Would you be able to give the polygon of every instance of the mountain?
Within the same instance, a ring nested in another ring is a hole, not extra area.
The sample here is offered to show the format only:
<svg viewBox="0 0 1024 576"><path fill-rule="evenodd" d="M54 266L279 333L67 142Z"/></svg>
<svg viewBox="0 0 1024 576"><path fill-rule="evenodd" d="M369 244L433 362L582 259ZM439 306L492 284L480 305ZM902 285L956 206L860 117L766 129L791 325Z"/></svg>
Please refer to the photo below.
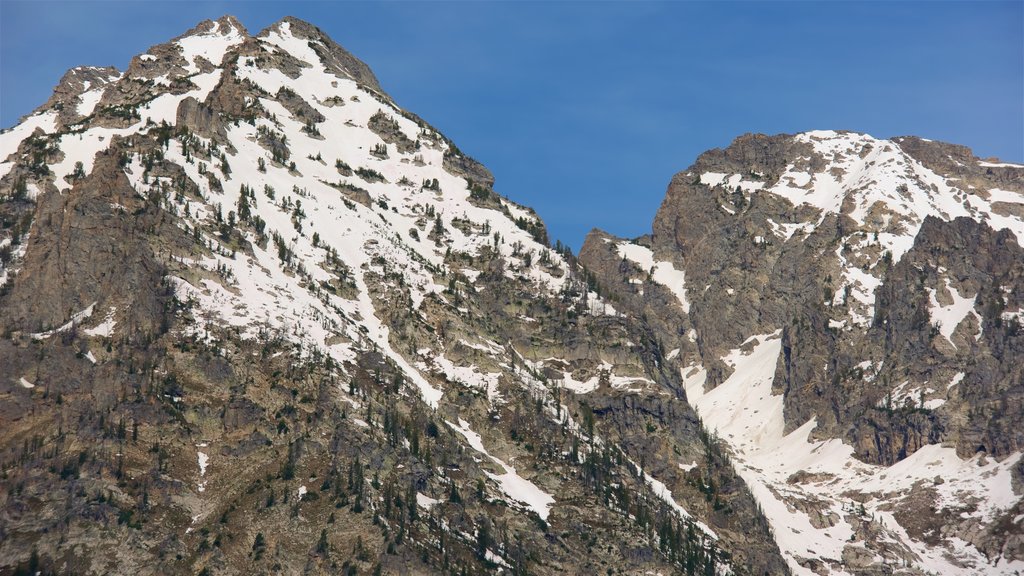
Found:
<svg viewBox="0 0 1024 576"><path fill-rule="evenodd" d="M4 366L2 461L6 486L0 550L9 570L27 570L34 550L44 571L86 573L137 572L558 573L711 571L777 572L786 568L750 493L700 427L677 374L662 370L650 330L597 295L569 251L552 249L536 213L494 193L492 175L432 127L396 106L366 67L314 27L290 17L251 37L237 20L226 16L134 58L127 71L80 69L67 74L50 101L3 136L4 273L0 366Z"/></svg>
<svg viewBox="0 0 1024 576"><path fill-rule="evenodd" d="M623 311L649 319L672 367L683 375L688 400L731 452L737 469L765 510L786 559L808 572L858 572L903 567L938 573L1012 573L1021 569L1024 508L1021 499L1024 440L1024 377L1019 360L1024 349L1021 329L1024 262L1024 166L978 160L967 148L910 137L879 140L863 134L825 131L793 135L739 137L728 149L705 152L692 167L674 177L648 237L625 241L596 230L588 237L579 257Z"/></svg>
<svg viewBox="0 0 1024 576"><path fill-rule="evenodd" d="M537 213L497 193L491 172L385 93L370 69L313 25L288 17L255 35L227 15L134 57L126 71L79 67L66 73L49 101L0 136L0 315L0 573L759 574L1011 573L1024 568L1022 431L1021 304L1024 167L978 160L965 148L908 137L889 141L836 132L741 137L727 149L710 151L673 179L650 236L628 240L593 231L578 257L549 239Z"/></svg>

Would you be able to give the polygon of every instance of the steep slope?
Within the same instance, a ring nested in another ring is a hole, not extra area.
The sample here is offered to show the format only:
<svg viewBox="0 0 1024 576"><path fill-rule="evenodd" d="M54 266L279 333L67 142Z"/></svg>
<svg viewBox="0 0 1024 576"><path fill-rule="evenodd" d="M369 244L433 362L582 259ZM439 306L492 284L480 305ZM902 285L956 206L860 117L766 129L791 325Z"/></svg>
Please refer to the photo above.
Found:
<svg viewBox="0 0 1024 576"><path fill-rule="evenodd" d="M0 367L0 466L6 486L0 518L0 570L89 573L667 573L785 573L787 568L750 491L685 401L683 379L663 358L651 324L616 311L568 253L551 249L537 214L495 193L491 174L426 123L396 106L367 67L311 25L288 17L253 37L232 17L221 17L134 58L127 71L69 71L49 102L0 137Z"/></svg>
<svg viewBox="0 0 1024 576"><path fill-rule="evenodd" d="M740 137L727 149L710 151L673 179L649 236L627 242L595 230L588 238L579 257L622 311L648 318L669 359L686 381L686 395L705 423L725 441L737 467L769 517L781 548L796 573L1013 573L1024 566L1023 506L1024 384L1020 322L1024 268L1024 166L978 160L965 148L911 137L880 140L863 134L823 131L794 135Z"/></svg>

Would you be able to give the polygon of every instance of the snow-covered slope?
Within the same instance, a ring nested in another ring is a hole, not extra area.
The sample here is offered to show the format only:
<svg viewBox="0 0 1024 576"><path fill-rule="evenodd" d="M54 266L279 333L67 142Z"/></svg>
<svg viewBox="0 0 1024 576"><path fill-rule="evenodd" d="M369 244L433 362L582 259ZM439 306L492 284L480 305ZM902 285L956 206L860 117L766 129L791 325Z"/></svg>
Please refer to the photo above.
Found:
<svg viewBox="0 0 1024 576"><path fill-rule="evenodd" d="M732 448L735 464L772 523L777 541L797 574L814 574L817 566L824 566L831 574L852 574L877 563L918 568L930 573L951 574L1013 573L1024 568L1024 560L986 557L978 549L958 537L946 537L930 545L907 534L905 510L924 505L934 510L956 510L961 521L984 527L1018 504L1021 496L1015 493L1012 470L1021 463L1021 452L997 461L979 455L963 460L952 447L930 444L898 463L887 467L866 464L855 458L851 447L837 439L822 441L808 438L816 423L812 420L784 435L783 396L772 393L772 383L781 347L779 333L755 336L725 359L735 370L730 378L710 391L704 390L704 380L697 367L688 368L687 395L708 427Z"/></svg>
<svg viewBox="0 0 1024 576"><path fill-rule="evenodd" d="M882 140L865 134L830 131L814 131L794 135L793 142L806 146L807 156L800 155L790 161L774 183L765 182L763 175L714 172L699 173L699 181L707 186L741 190L744 195L770 194L786 199L796 207L808 207L818 214L816 218L803 215L790 221L766 220L771 228L770 242L783 244L797 234L810 235L828 214L848 216L855 225L836 250L842 276L837 282L833 300L839 302L852 295L856 303L848 309L851 323L864 327L870 320L881 269L874 267L879 255L887 253L895 263L910 249L925 218L931 216L947 221L959 217L968 217L987 224L996 230L1008 228L1020 242L1024 237L1024 193L995 187L980 188L970 181L938 174L901 148L898 141ZM1002 167L1024 170L1023 166L1003 162ZM763 236L754 241L770 241ZM1008 211L1006 205L1019 207Z"/></svg>

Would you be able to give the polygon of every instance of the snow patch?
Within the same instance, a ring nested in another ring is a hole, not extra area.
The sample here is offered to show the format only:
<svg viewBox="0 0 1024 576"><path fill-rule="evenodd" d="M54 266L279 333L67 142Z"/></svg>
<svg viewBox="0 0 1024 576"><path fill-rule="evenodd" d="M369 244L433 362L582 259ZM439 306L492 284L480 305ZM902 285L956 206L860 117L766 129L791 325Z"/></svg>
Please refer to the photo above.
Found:
<svg viewBox="0 0 1024 576"><path fill-rule="evenodd" d="M209 457L206 453L197 450L197 459L200 475L200 480L196 489L200 492L204 492L206 486L205 475L209 461ZM208 445L205 443L197 444L197 448L203 448Z"/></svg>
<svg viewBox="0 0 1024 576"><path fill-rule="evenodd" d="M44 332L31 334L31 337L36 340L42 340L48 338L54 334L64 332L81 323L81 321L90 317L93 313L96 301L84 309L72 315L72 319L60 327Z"/></svg>
<svg viewBox="0 0 1024 576"><path fill-rule="evenodd" d="M943 336L952 343L951 339L954 332L959 325L969 313L974 313L980 325L981 318L974 309L976 297L967 298L960 295L959 291L951 286L948 279L944 279L947 290L953 300L952 304L942 306L937 299L937 291L932 288L927 289L929 294L929 317L938 325L939 331Z"/></svg>
<svg viewBox="0 0 1024 576"><path fill-rule="evenodd" d="M108 312L103 322L92 328L83 330L84 333L90 336L99 337L110 337L113 333L116 322L113 317L117 307L111 307Z"/></svg>
<svg viewBox="0 0 1024 576"><path fill-rule="evenodd" d="M94 111L96 106L100 101L105 90L104 88L93 89L80 95L77 110L78 114L82 116L90 116Z"/></svg>
<svg viewBox="0 0 1024 576"><path fill-rule="evenodd" d="M439 500L429 497L421 493L417 492L416 497L417 502L418 506L428 510L440 502Z"/></svg>
<svg viewBox="0 0 1024 576"><path fill-rule="evenodd" d="M672 262L655 261L653 253L650 249L636 244L624 242L616 245L617 250L620 255L636 263L642 268L649 271L653 280L669 289L677 298L684 313L689 313L690 307L686 294L685 279L685 271L676 269Z"/></svg>
<svg viewBox="0 0 1024 576"><path fill-rule="evenodd" d="M469 423L460 418L458 426L446 420L447 424L460 433L474 450L488 457L501 468L506 471L500 475L485 471L486 475L497 482L505 494L514 500L525 505L537 513L543 520L547 520L551 507L555 501L553 497L543 491L534 484L518 475L515 468L488 453L484 448L481 437L469 428Z"/></svg>

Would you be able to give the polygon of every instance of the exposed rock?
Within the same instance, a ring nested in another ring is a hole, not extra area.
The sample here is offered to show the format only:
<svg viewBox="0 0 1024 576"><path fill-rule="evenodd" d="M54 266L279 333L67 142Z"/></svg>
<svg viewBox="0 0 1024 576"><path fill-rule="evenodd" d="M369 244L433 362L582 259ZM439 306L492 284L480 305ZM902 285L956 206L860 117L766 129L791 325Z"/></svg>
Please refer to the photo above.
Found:
<svg viewBox="0 0 1024 576"><path fill-rule="evenodd" d="M64 75L54 89L50 99L42 106L36 109L34 113L55 109L58 113L57 125L58 129L75 124L94 112L96 100L87 103L85 93L90 92L94 93L104 90L106 86L117 81L121 78L121 73L114 67L100 67L83 66L73 68Z"/></svg>
<svg viewBox="0 0 1024 576"><path fill-rule="evenodd" d="M411 153L418 149L418 145L407 137L401 130L397 122L381 110L378 114L372 115L367 125L369 129L379 136L387 143L395 145L399 153Z"/></svg>
<svg viewBox="0 0 1024 576"><path fill-rule="evenodd" d="M222 139L226 137L225 127L220 123L219 118L212 108L206 106L192 97L184 98L179 104L176 115L176 128L185 128L203 137Z"/></svg>
<svg viewBox="0 0 1024 576"><path fill-rule="evenodd" d="M332 40L316 26L293 17L288 16L264 30L256 37L264 37L273 32L281 32L287 23L287 33L299 38L305 39L310 43L310 47L314 50L327 70L344 77L350 78L382 95L383 91L372 71L368 66Z"/></svg>

